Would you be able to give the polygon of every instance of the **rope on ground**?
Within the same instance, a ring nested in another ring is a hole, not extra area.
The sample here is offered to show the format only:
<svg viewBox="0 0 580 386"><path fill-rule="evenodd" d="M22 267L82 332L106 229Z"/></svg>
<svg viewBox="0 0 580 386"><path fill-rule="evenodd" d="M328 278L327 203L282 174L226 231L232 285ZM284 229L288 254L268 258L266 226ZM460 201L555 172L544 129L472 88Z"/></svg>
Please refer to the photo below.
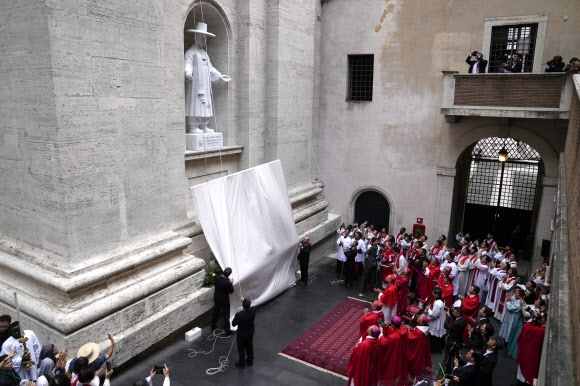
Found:
<svg viewBox="0 0 580 386"><path fill-rule="evenodd" d="M224 335L227 333L221 329L215 329L207 338L208 341L213 341L212 349L209 351L198 351L194 349L188 349L188 356L192 358L198 355L206 355L211 353L214 351L216 343L218 339L227 339L232 335ZM214 368L210 368L206 370L206 374L210 375L214 375L220 372L226 372L229 368L229 356L232 350L233 346L235 342L235 336L228 352L227 356L220 356L219 361L219 366Z"/></svg>

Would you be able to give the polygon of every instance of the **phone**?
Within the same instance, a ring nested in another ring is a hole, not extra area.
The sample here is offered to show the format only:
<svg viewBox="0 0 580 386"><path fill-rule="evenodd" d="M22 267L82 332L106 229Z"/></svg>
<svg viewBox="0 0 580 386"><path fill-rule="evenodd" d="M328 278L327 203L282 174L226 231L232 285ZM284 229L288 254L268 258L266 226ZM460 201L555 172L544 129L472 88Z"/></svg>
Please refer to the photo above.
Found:
<svg viewBox="0 0 580 386"><path fill-rule="evenodd" d="M163 374L163 370L164 368L163 366L159 366L155 365L153 366L156 374Z"/></svg>
<svg viewBox="0 0 580 386"><path fill-rule="evenodd" d="M106 361L106 368L107 372L111 370L112 366L110 362L108 361Z"/></svg>

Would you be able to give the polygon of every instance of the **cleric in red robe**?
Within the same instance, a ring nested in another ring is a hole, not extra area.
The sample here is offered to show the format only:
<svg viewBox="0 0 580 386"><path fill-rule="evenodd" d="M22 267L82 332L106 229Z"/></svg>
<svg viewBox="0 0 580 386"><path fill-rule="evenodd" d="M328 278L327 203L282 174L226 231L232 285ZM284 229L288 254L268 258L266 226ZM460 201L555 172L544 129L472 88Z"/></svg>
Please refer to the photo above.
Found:
<svg viewBox="0 0 580 386"><path fill-rule="evenodd" d="M454 278L453 275L445 275L444 278L444 283L442 289L442 299L444 303L447 308L452 308L453 306L453 293L454 287L452 282Z"/></svg>
<svg viewBox="0 0 580 386"><path fill-rule="evenodd" d="M545 331L546 315L540 314L531 322L525 322L517 341L518 351L516 359L518 365L517 380L523 382L533 384L533 380L538 377L541 356Z"/></svg>
<svg viewBox="0 0 580 386"><path fill-rule="evenodd" d="M386 381L398 379L398 385L403 386L407 386L408 380L407 355L407 328L401 327L402 319L398 316L394 316L388 328L383 328L384 333L386 329L386 335L381 336L379 340L381 348L381 355L379 369L379 381Z"/></svg>
<svg viewBox="0 0 580 386"><path fill-rule="evenodd" d="M427 297L430 297L435 287L440 276L441 271L440 267L439 262L436 258L434 258L429 266L429 281L428 279ZM432 296L429 300L433 303L434 299Z"/></svg>
<svg viewBox="0 0 580 386"><path fill-rule="evenodd" d="M419 376L423 367L432 367L430 348L430 337L428 332L429 328L428 324L429 318L424 315L418 318L417 323L417 327L413 329L409 326L406 327L410 330L407 334L408 339L407 346L407 363L408 371L412 379Z"/></svg>
<svg viewBox="0 0 580 386"><path fill-rule="evenodd" d="M373 326L369 328L368 335L364 340L355 347L351 355L348 367L348 372L349 378L346 386L366 386L372 384L377 384L380 361L381 347L379 343L379 338L380 330L378 326Z"/></svg>
<svg viewBox="0 0 580 386"><path fill-rule="evenodd" d="M398 300L398 292L396 284L396 275L389 275L386 280L387 286L382 292L378 287L374 290L378 295L378 299L383 303L382 311L384 315L386 321L392 320L392 317L396 315Z"/></svg>
<svg viewBox="0 0 580 386"><path fill-rule="evenodd" d="M405 314L405 312L407 305L409 289L409 276L411 273L411 269L407 268L408 269L402 270L401 274L396 276L396 284L398 291L397 315L401 316Z"/></svg>
<svg viewBox="0 0 580 386"><path fill-rule="evenodd" d="M382 319L384 322L384 315L381 310L382 306L382 301L376 301L371 303L371 309L365 308L363 311L363 315L360 322L360 336L363 340L367 337L369 328L375 325L378 326L379 319Z"/></svg>
<svg viewBox="0 0 580 386"><path fill-rule="evenodd" d="M473 325L472 319L476 319L479 308L480 299L479 297L480 287L475 285L474 285L469 288L467 296L458 295L458 297L461 301L461 307L463 310L463 315L467 322L467 325L464 331L463 336L463 341L465 345L469 345L468 336L468 331L469 327Z"/></svg>

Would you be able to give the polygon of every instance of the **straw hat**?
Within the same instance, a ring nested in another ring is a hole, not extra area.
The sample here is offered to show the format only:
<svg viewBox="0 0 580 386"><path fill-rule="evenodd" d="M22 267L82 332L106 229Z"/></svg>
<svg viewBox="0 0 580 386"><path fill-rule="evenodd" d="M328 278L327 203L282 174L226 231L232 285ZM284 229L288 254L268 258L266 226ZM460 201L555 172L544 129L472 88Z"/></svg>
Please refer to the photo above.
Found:
<svg viewBox="0 0 580 386"><path fill-rule="evenodd" d="M98 357L100 353L100 348L98 344L94 342L89 342L84 345L80 348L79 349L77 353L77 358L81 357L85 357L87 358L89 363L91 363L98 358Z"/></svg>
<svg viewBox="0 0 580 386"><path fill-rule="evenodd" d="M215 37L215 34L214 34L207 32L207 25L206 23L198 22L196 28L197 29L189 29L185 32L199 34L203 34L211 37Z"/></svg>

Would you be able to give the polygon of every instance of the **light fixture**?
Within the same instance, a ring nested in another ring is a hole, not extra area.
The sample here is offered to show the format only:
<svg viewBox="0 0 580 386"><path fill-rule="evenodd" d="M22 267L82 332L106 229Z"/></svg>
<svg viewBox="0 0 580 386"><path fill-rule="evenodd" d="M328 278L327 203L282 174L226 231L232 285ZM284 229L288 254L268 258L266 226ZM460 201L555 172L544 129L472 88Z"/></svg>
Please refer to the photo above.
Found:
<svg viewBox="0 0 580 386"><path fill-rule="evenodd" d="M505 163L508 159L508 151L506 150L505 145L500 149L500 150L498 154L498 159L500 163Z"/></svg>

